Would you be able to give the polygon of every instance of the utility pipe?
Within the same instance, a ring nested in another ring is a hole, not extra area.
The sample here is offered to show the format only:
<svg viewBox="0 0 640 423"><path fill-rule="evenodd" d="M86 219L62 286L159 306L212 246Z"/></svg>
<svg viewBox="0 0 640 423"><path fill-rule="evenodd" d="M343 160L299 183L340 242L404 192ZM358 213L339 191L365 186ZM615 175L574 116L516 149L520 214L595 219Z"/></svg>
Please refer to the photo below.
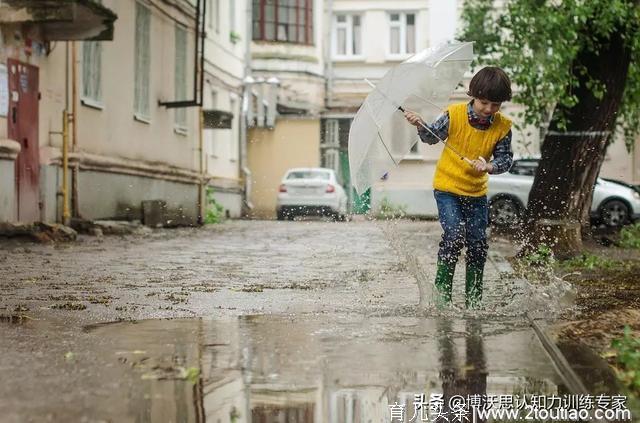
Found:
<svg viewBox="0 0 640 423"><path fill-rule="evenodd" d="M71 108L72 138L72 144L71 151L76 153L77 147L77 134L78 110L77 105L78 101L77 86L77 56L76 41L71 41L71 57L72 89ZM76 162L72 170L72 190L71 194L72 214L73 217L79 217L78 185L79 163Z"/></svg>
<svg viewBox="0 0 640 423"><path fill-rule="evenodd" d="M68 158L69 136L69 132L68 128L69 122L69 116L67 110L65 109L62 114L62 139L63 143L62 148L62 170L63 174L62 179L62 191L63 203L62 222L64 225L68 225L70 218L70 214L68 200L69 200L68 185Z"/></svg>
<svg viewBox="0 0 640 423"><path fill-rule="evenodd" d="M203 123L203 107L198 107L198 123L199 127L198 132L198 144L199 162L198 207L198 214L197 223L201 225L204 224L204 215L206 210L205 199L205 183L204 160L203 137L204 124Z"/></svg>

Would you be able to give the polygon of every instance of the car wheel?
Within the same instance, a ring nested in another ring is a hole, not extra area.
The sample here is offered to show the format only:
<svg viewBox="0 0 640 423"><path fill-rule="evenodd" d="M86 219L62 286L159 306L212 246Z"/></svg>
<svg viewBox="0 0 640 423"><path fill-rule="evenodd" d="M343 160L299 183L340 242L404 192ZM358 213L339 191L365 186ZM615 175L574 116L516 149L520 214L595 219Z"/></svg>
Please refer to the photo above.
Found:
<svg viewBox="0 0 640 423"><path fill-rule="evenodd" d="M489 209L490 222L494 225L500 227L506 227L515 225L519 222L521 215L521 208L517 201L508 197L503 197L493 200L491 203Z"/></svg>
<svg viewBox="0 0 640 423"><path fill-rule="evenodd" d="M630 213L629 208L622 200L609 200L600 206L600 216L602 223L610 227L617 227L625 224L629 221Z"/></svg>

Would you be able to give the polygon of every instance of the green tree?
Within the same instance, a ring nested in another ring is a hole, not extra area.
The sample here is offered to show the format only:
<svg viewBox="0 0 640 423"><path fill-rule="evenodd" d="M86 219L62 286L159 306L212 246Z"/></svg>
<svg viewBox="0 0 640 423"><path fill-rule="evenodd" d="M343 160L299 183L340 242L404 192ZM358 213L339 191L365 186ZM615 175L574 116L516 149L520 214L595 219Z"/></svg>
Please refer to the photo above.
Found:
<svg viewBox="0 0 640 423"><path fill-rule="evenodd" d="M495 64L506 69L519 89L513 100L524 105L523 123L547 129L541 148L541 162L530 193L525 222L530 247L534 247L545 239L565 255L576 255L582 247L580 230L568 232L565 228L578 221L583 228L588 225L593 188L607 148L616 133L624 137L630 149L640 128L640 0L506 0L502 8L495 10L493 0L466 0L462 15L464 24L461 39L475 40L479 64ZM554 220L554 228L550 233L542 231L540 222Z"/></svg>

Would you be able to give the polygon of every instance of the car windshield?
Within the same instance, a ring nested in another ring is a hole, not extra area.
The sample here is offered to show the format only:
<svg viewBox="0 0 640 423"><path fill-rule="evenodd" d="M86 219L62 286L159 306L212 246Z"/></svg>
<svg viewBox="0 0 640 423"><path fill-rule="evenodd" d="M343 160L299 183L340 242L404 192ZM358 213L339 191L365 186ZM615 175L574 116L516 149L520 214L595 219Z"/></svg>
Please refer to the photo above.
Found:
<svg viewBox="0 0 640 423"><path fill-rule="evenodd" d="M535 176L539 163L537 160L515 160L509 172L516 175Z"/></svg>
<svg viewBox="0 0 640 423"><path fill-rule="evenodd" d="M309 170L299 171L293 171L288 174L287 178L288 180L293 179L315 179L330 180L330 173L325 171Z"/></svg>

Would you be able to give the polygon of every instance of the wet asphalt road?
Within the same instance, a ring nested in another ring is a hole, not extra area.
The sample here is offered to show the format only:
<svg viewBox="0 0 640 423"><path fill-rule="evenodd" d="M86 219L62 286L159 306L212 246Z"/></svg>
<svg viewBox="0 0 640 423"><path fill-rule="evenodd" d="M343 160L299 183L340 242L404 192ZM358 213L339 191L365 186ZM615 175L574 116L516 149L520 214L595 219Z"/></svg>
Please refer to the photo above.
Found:
<svg viewBox="0 0 640 423"><path fill-rule="evenodd" d="M463 271L457 271L453 308L439 312L431 304L431 286L440 231L437 222L234 221L199 229L158 230L147 236L84 238L71 244L43 245L8 242L0 245L1 303L0 421L194 421L247 422L251 421L334 422L389 421L389 404L412 399L414 394L440 392L512 394L519 392L556 393L561 383L525 319L524 312L552 315L550 302L537 301L509 271L503 257L515 249L506 242L493 242L486 270L485 311L475 312L463 310Z"/></svg>

